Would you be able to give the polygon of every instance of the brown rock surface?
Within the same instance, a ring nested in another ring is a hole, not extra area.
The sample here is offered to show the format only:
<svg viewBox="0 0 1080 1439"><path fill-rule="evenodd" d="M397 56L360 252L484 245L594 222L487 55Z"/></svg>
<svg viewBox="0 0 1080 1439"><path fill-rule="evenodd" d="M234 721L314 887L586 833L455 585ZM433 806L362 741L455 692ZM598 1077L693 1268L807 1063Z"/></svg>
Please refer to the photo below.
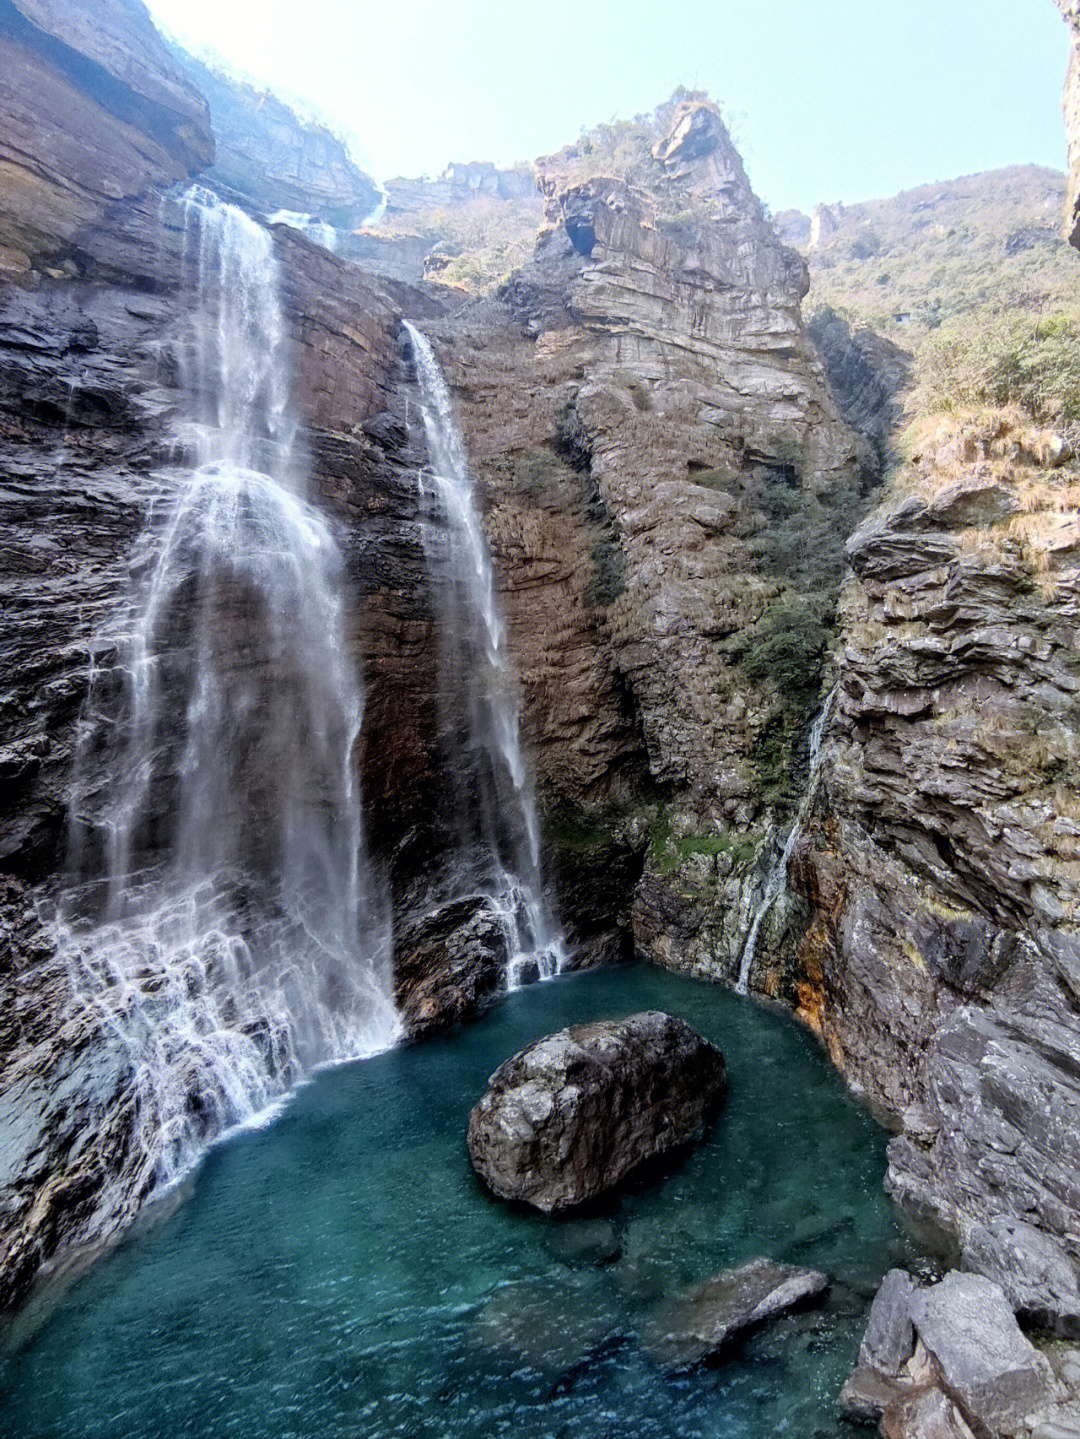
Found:
<svg viewBox="0 0 1080 1439"><path fill-rule="evenodd" d="M428 327L458 400L469 450L487 503L487 523L525 695L523 726L543 791L581 811L641 800L643 770L668 798L639 822L658 824L679 843L661 863L650 846L634 913L638 946L660 961L716 977L731 973L756 880L748 874L752 848L729 839L769 825L769 799L791 803L820 675L809 674L799 700L781 685L749 678L733 645L787 604L827 613L842 569L841 536L855 520L866 448L840 416L798 313L807 278L804 263L775 239L714 106L691 101L673 113L653 159L629 179L595 171L585 141L537 165L548 214L532 260L491 299L463 306L450 321Z"/></svg>
<svg viewBox="0 0 1080 1439"><path fill-rule="evenodd" d="M0 176L4 198L0 218L0 245L29 259L56 251L76 239L83 227L105 216L117 202L146 194L152 186L173 184L204 168L214 157L206 102L170 56L139 0L4 0L0 4L0 68L6 78L0 102Z"/></svg>

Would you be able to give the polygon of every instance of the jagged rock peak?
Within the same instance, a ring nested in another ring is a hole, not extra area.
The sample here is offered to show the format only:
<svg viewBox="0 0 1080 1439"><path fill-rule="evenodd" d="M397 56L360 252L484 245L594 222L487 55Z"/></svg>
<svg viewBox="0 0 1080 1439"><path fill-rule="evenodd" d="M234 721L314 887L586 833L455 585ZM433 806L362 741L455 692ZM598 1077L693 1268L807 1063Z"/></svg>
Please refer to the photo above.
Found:
<svg viewBox="0 0 1080 1439"><path fill-rule="evenodd" d="M690 100L678 103L666 135L652 147L653 157L662 163L668 173L683 181L693 194L700 195L729 193L743 205L750 203L759 214L760 205L753 193L740 156L724 124L719 106L708 100Z"/></svg>

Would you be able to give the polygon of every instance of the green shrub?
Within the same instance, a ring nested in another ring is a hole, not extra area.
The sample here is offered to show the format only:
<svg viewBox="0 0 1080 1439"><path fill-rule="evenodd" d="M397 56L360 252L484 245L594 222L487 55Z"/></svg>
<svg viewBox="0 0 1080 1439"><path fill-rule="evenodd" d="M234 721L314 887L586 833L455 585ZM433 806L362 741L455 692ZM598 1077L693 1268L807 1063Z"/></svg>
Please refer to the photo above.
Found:
<svg viewBox="0 0 1080 1439"><path fill-rule="evenodd" d="M587 588L585 598L587 603L594 606L605 607L611 604L626 591L626 558L614 533L604 533L593 546L590 554L594 565L594 575Z"/></svg>
<svg viewBox="0 0 1080 1439"><path fill-rule="evenodd" d="M676 872L686 859L696 855L716 856L722 854L730 854L737 865L749 864L757 854L758 841L749 835L738 836L726 831L711 831L678 836L672 836L670 816L665 806L661 805L649 830L649 857L653 866L659 873L667 875Z"/></svg>
<svg viewBox="0 0 1080 1439"><path fill-rule="evenodd" d="M728 648L745 674L753 680L771 682L784 696L818 691L830 634L818 613L811 606L781 602L769 607L757 623L728 641Z"/></svg>
<svg viewBox="0 0 1080 1439"><path fill-rule="evenodd" d="M1037 421L1069 424L1080 420L1080 312L1062 312L1037 319L1023 314L982 312L945 322L926 339L916 357L913 409L923 414L981 405L1017 405Z"/></svg>

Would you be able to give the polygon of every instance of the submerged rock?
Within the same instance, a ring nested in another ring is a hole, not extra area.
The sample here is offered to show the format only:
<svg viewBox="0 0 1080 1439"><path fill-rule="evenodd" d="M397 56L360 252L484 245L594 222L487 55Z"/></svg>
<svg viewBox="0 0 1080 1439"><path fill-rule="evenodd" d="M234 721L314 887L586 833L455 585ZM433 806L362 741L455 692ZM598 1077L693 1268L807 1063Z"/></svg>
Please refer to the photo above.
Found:
<svg viewBox="0 0 1080 1439"><path fill-rule="evenodd" d="M905 1398L910 1391L910 1385L903 1381L887 1377L860 1363L846 1381L839 1396L837 1407L843 1416L855 1423L867 1424L877 1422L889 1408Z"/></svg>
<svg viewBox="0 0 1080 1439"><path fill-rule="evenodd" d="M682 1020L652 1010L621 1020L579 1025L544 1037L509 1059L490 1078L489 1089L470 1113L467 1144L473 1165L490 1190L501 1198L525 1202L545 1212L568 1210L612 1189L634 1170L698 1138L718 1107L725 1085L724 1056Z"/></svg>
<svg viewBox="0 0 1080 1439"><path fill-rule="evenodd" d="M487 1353L554 1378L566 1376L612 1338L616 1327L613 1316L607 1313L592 1289L552 1283L539 1277L504 1283L495 1289L477 1314L476 1339Z"/></svg>
<svg viewBox="0 0 1080 1439"><path fill-rule="evenodd" d="M734 1270L724 1272L678 1294L655 1313L643 1333L643 1346L652 1359L670 1370L690 1367L716 1354L760 1325L823 1297L829 1285L828 1276L818 1271L776 1264L766 1259L757 1259Z"/></svg>

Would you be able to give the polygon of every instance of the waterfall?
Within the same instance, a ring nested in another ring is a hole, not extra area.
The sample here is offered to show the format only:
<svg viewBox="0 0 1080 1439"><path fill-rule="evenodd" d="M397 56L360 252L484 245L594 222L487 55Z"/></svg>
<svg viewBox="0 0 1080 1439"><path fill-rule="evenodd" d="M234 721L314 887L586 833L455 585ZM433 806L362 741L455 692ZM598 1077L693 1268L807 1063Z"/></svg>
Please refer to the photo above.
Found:
<svg viewBox="0 0 1080 1439"><path fill-rule="evenodd" d="M282 224L299 231L314 243L332 252L336 251L338 244L338 232L332 225L315 215L284 209L279 209L267 217L267 223L271 225Z"/></svg>
<svg viewBox="0 0 1080 1439"><path fill-rule="evenodd" d="M192 334L182 347L180 368L196 404L177 446L193 463L162 475L165 493L143 539L146 575L118 622L119 670L95 677L83 724L71 818L70 883L54 926L77 996L123 1045L131 1073L137 1194L177 1176L225 1129L254 1119L315 1065L375 1052L396 1038L386 906L367 857L354 759L364 700L346 644L343 563L327 522L304 498L289 400L287 344L272 237L242 212L197 187L182 199L185 263L198 293Z"/></svg>
<svg viewBox="0 0 1080 1439"><path fill-rule="evenodd" d="M835 685L828 695L811 728L809 746L809 768L807 784L779 858L768 873L761 901L754 915L741 955L739 973L735 988L738 993L747 995L750 976L755 957L757 943L761 926L786 887L788 867L800 834L814 802L820 780L822 765L822 743L836 693Z"/></svg>
<svg viewBox="0 0 1080 1439"><path fill-rule="evenodd" d="M415 360L429 463L421 478L428 566L441 612L443 643L440 684L446 727L451 736L446 768L453 787L460 884L485 896L505 932L509 957L507 980L512 989L532 975L547 979L562 969L566 958L564 942L548 911L542 887L539 826L530 773L520 746L518 706L495 589L493 569L476 502L472 478L446 383L427 338L406 321Z"/></svg>

